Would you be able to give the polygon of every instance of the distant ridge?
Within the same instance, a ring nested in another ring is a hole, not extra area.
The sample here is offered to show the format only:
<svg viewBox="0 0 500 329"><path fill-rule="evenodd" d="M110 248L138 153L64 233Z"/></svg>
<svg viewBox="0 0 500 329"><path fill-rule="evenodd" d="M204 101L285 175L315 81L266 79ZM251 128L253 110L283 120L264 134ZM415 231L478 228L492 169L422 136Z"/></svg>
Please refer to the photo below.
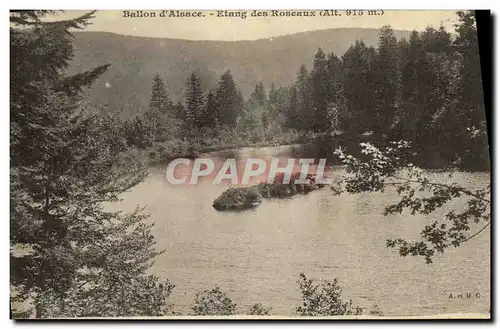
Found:
<svg viewBox="0 0 500 329"><path fill-rule="evenodd" d="M148 105L153 75L159 73L165 81L167 90L175 101L183 97L186 80L190 72L195 72L201 77L202 87L206 90L216 87L220 75L226 70L230 69L245 98L260 80L268 89L272 82L277 86L288 85L294 81L298 68L304 63L311 69L313 55L320 47L326 52L333 52L340 57L357 40L363 40L368 46L376 46L378 38L378 30L361 28L340 28L311 31L263 39L234 41L190 40L129 36L106 32L75 32L75 57L68 73L80 72L105 63L110 63L111 67L87 93L93 103L107 105L111 111L122 111L124 117L132 116L142 112ZM395 30L395 34L398 39L403 37L408 38L411 32Z"/></svg>

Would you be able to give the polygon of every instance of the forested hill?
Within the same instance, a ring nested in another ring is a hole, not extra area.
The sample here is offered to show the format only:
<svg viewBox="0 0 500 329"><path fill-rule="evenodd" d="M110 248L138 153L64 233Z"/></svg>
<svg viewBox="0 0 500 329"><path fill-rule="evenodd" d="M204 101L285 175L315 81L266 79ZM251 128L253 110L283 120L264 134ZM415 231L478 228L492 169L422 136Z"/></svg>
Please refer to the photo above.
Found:
<svg viewBox="0 0 500 329"><path fill-rule="evenodd" d="M75 57L69 70L72 73L86 70L108 62L112 65L88 91L91 101L97 104L107 104L112 111L122 110L125 117L139 113L146 109L150 98L152 78L157 72L162 77L174 101L182 98L189 75L194 71L201 79L202 87L205 91L216 86L219 78L226 70L230 70L245 99L257 83L262 81L267 88L273 82L277 87L293 83L299 67L304 64L311 68L314 53L321 47L325 52L333 52L340 57L357 40L363 40L369 46L377 46L378 29L349 28L321 30L252 41L196 41L128 36L104 32L75 32ZM408 37L410 31L393 31L397 38Z"/></svg>

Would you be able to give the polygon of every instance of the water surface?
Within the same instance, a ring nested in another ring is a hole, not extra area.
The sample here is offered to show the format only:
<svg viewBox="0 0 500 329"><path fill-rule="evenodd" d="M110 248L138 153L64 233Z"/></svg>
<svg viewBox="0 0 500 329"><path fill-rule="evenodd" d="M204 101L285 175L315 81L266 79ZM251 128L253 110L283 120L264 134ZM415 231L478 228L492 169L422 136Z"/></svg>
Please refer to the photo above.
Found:
<svg viewBox="0 0 500 329"><path fill-rule="evenodd" d="M186 314L190 312L196 293L217 285L237 303L240 313L244 313L255 301L270 306L274 315L291 315L300 303L301 296L296 282L301 272L314 279L339 279L344 299L352 299L355 304L369 309L376 303L385 315L412 315L465 312L470 313L489 313L490 255L489 228L459 248L453 248L436 257L434 264L426 264L422 257L400 257L396 251L385 247L386 238L417 239L423 226L446 213L444 208L429 217L411 216L407 214L383 217L383 208L392 200L396 200L396 192L334 195L328 188L303 196L297 196L290 200L266 200L255 210L237 213L221 213L212 208L212 202L228 187L204 182L195 186L170 186L165 179L165 165L151 168L151 175L142 183L124 195L124 200L118 207L125 210L132 210L138 205L145 206L155 224L154 233L158 248L167 250L157 260L151 271L163 278L167 278L176 285L170 300L175 306L174 310ZM482 187L489 183L489 175L484 173L458 173L449 178L447 174L430 173L431 179L444 182L456 182L471 187ZM244 149L232 153L238 156L268 156L287 153L287 149L264 148L259 150ZM473 298L449 298L465 293L472 293ZM333 172L334 177L342 174L339 168ZM454 207L460 207L460 202L455 202Z"/></svg>

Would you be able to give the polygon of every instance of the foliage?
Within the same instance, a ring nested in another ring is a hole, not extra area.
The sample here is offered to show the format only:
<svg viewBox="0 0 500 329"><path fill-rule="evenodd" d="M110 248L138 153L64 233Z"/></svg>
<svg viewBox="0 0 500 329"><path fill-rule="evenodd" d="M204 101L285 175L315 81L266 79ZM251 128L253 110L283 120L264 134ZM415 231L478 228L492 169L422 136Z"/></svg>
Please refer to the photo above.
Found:
<svg viewBox="0 0 500 329"><path fill-rule="evenodd" d="M234 315L236 311L236 304L228 297L226 293L222 292L218 286L210 290L206 290L202 293L196 293L195 305L193 306L193 310L195 315Z"/></svg>
<svg viewBox="0 0 500 329"><path fill-rule="evenodd" d="M188 81L187 86L185 110L185 127L191 132L195 129L201 128L208 120L206 111L207 109L205 105L203 94L201 87L201 83L199 77L194 73L192 73Z"/></svg>
<svg viewBox="0 0 500 329"><path fill-rule="evenodd" d="M444 168L452 166L474 170L488 169L488 147L477 43L477 34L473 12L458 12L459 22L456 27L458 37L454 40L442 26L438 28L429 27L423 32L413 31L408 39L397 40L391 27L386 25L379 31L379 41L376 48L366 46L363 41L356 41L342 57L319 50L314 54L312 70L302 65L297 72L295 83L290 86L276 86L271 83L268 92L260 81L245 102L230 71L226 71L221 77L217 88L204 94L198 77L193 73L188 84L185 109L176 105L173 110L175 119L159 125L168 127L168 138L159 137L154 128L158 119L139 118L129 126L129 144L138 147L149 147L156 142L164 142L168 139L187 138L194 148L212 142L210 146L213 150L219 145L246 145L260 143L289 143L285 136L291 131L329 135L357 136L368 133L376 139L405 140L411 141L415 152L419 154L417 165L428 168Z"/></svg>
<svg viewBox="0 0 500 329"><path fill-rule="evenodd" d="M123 134L126 139L128 147L135 147L141 149L145 149L151 147L154 143L157 137L155 126L157 125L144 116L138 116L126 122L123 125Z"/></svg>
<svg viewBox="0 0 500 329"><path fill-rule="evenodd" d="M347 315L362 315L362 310L359 306L354 306L352 300L348 301L344 301L342 298L342 290L339 286L337 277L332 281L326 280L319 283L314 283L313 280L307 279L305 275L301 272L300 278L297 282L302 295L302 305L298 306L296 311L299 315L306 316L324 316Z"/></svg>
<svg viewBox="0 0 500 329"><path fill-rule="evenodd" d="M163 80L157 73L153 79L153 81L151 97L149 109L145 112L143 116L135 119L142 121L143 129L148 129L143 133L149 136L154 141L164 141L176 135L176 129L179 124L175 117L173 105L167 92L166 92ZM136 134L134 137L138 137Z"/></svg>
<svg viewBox="0 0 500 329"><path fill-rule="evenodd" d="M174 287L170 282L160 283L160 279L155 276L135 276L134 272L126 276L116 277L117 271L113 267L100 273L80 286L74 286L66 292L63 300L54 294L43 294L39 302L42 308L47 310L44 316L48 318L65 317L119 317L142 316L161 316L167 314L171 311L171 305L167 301ZM109 281L109 284L103 284L102 280ZM118 279L121 284L116 284Z"/></svg>
<svg viewBox="0 0 500 329"><path fill-rule="evenodd" d="M389 143L388 147L378 148L368 143L361 143L362 153L365 159L362 160L347 154L340 148L335 151L346 167L347 175L342 180L342 186L336 189L337 194L345 191L352 194L366 192L383 192L390 187L395 187L399 197L399 201L385 207L384 215L397 214L406 211L413 215L419 214L428 215L456 199L463 198L466 206L464 210L449 210L442 220L435 220L423 228L420 241L409 242L401 238L387 240L387 246L398 249L401 256L424 256L426 263L432 263L433 257L437 254L441 254L449 247L456 247L476 236L490 225L490 209L491 205L490 186L478 189L470 189L454 183L448 184L430 181L421 169L414 165L411 161L412 153L408 151L410 147L410 143L403 141ZM466 234L474 223L483 225L476 233L470 235Z"/></svg>
<svg viewBox="0 0 500 329"><path fill-rule="evenodd" d="M371 310L370 308L369 314L373 316L381 316L385 315L383 313L378 306L378 305L375 304L372 308Z"/></svg>
<svg viewBox="0 0 500 329"><path fill-rule="evenodd" d="M382 133L388 132L392 127L394 115L397 106L399 96L401 79L400 60L399 56L397 40L391 27L385 26L380 29L376 60L375 61L375 76L374 74L375 83L376 107L371 110L375 110L375 131Z"/></svg>
<svg viewBox="0 0 500 329"><path fill-rule="evenodd" d="M344 68L343 69L342 83L347 106L346 113L341 123L342 130L350 129L358 133L362 133L374 129L374 116L373 109L375 108L376 100L375 94L365 92L368 90L375 90L375 74L376 52L374 48L366 46L363 41L358 41L351 46L342 58Z"/></svg>
<svg viewBox="0 0 500 329"><path fill-rule="evenodd" d="M165 89L165 86L163 80L158 73L156 74L153 79L152 91L150 103L149 108L157 112L162 113L166 115L172 106L171 101Z"/></svg>
<svg viewBox="0 0 500 329"><path fill-rule="evenodd" d="M11 161L10 165L11 245L11 285L16 293L12 301L34 305L34 317L128 314L128 316L158 314L173 287L168 283L163 283L145 272L160 252L156 251L150 225L144 223L146 216L138 210L129 214L106 211L102 203L117 201L122 193L142 181L147 174L143 162L128 150L119 121L102 110L86 106L82 94L83 88L89 86L107 69L108 64L71 76L61 74L68 65L73 53L70 28L83 28L93 16L89 13L72 20L43 22L44 12L11 12L11 54ZM150 303L143 303L145 298L149 298Z"/></svg>
<svg viewBox="0 0 500 329"><path fill-rule="evenodd" d="M250 309L248 313L248 315L256 315L261 316L270 315L271 308L268 308L264 307L261 303L255 303Z"/></svg>
<svg viewBox="0 0 500 329"><path fill-rule="evenodd" d="M239 114L242 110L244 105L244 101L240 92L237 88L233 77L230 71L228 69L220 78L218 87L215 94L215 97L217 105L217 122L222 126L227 126L230 128L234 127L237 123Z"/></svg>

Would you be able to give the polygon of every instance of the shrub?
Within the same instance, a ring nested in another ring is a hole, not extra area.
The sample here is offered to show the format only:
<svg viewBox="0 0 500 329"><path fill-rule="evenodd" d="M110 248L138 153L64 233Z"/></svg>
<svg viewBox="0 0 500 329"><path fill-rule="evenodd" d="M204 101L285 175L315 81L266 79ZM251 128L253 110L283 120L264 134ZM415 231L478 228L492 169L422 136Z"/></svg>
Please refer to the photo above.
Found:
<svg viewBox="0 0 500 329"><path fill-rule="evenodd" d="M214 289L210 290L206 290L202 293L197 293L193 310L195 315L234 315L236 310L236 304L228 297L226 293L220 291L220 289L217 285Z"/></svg>
<svg viewBox="0 0 500 329"><path fill-rule="evenodd" d="M255 303L250 309L248 315L270 315L270 312L271 308L266 308L260 303Z"/></svg>
<svg viewBox="0 0 500 329"><path fill-rule="evenodd" d="M297 282L299 285L302 296L302 306L297 307L296 311L299 315L306 316L324 316L347 315L361 315L363 310L359 307L354 307L352 300L344 301L341 297L342 291L338 284L338 279L336 278L332 281L325 280L319 283L315 283L311 280L307 278L302 272L300 278Z"/></svg>

